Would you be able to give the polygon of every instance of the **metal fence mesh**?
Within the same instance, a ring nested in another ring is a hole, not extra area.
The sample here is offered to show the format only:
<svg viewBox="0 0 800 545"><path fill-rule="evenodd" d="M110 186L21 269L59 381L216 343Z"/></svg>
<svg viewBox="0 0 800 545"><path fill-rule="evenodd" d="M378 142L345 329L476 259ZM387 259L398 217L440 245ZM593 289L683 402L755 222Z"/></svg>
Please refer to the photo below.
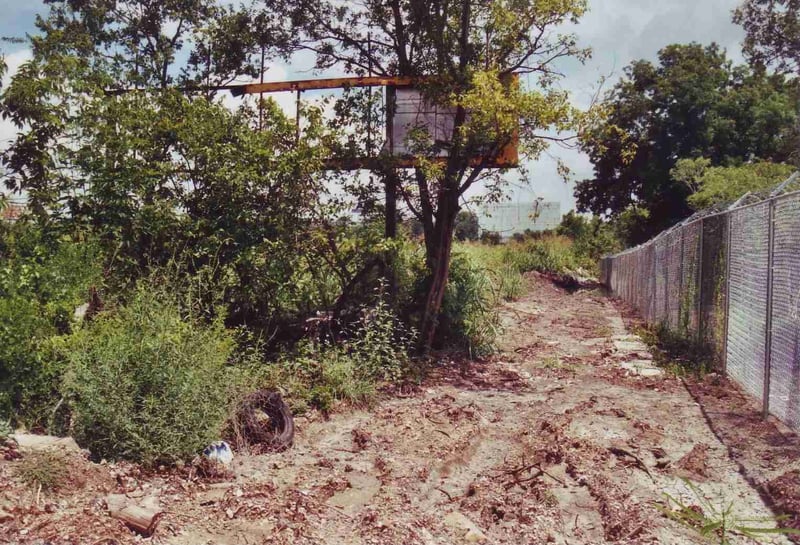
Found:
<svg viewBox="0 0 800 545"><path fill-rule="evenodd" d="M678 330L681 298L682 260L682 240L681 231L677 230L668 234L666 273L666 290L667 318L666 322L669 328L673 330Z"/></svg>
<svg viewBox="0 0 800 545"><path fill-rule="evenodd" d="M601 267L601 280L617 295L635 307L646 321L661 325L682 336L710 348L719 366L749 393L764 403L764 408L792 426L800 428L800 191L717 214L693 219L660 235L647 243L617 255L604 258Z"/></svg>
<svg viewBox="0 0 800 545"><path fill-rule="evenodd" d="M699 300L698 333L700 342L710 347L718 366L724 365L727 286L727 261L728 222L726 214L703 218L702 225L701 254L698 274L700 278L699 289Z"/></svg>
<svg viewBox="0 0 800 545"><path fill-rule="evenodd" d="M767 304L767 282L769 251L768 239L769 235L769 202L732 211L730 218L730 289L727 355L727 372L751 394L760 399L763 393Z"/></svg>
<svg viewBox="0 0 800 545"><path fill-rule="evenodd" d="M680 230L682 237L682 254L681 267L682 275L681 279L680 310L678 324L678 330L686 335L696 336L698 331L699 261L699 248L702 225L696 221Z"/></svg>
<svg viewBox="0 0 800 545"><path fill-rule="evenodd" d="M800 308L800 198L779 199L774 206L774 220L771 351L769 405L773 413L788 424L795 426L800 425L800 319L798 315Z"/></svg>

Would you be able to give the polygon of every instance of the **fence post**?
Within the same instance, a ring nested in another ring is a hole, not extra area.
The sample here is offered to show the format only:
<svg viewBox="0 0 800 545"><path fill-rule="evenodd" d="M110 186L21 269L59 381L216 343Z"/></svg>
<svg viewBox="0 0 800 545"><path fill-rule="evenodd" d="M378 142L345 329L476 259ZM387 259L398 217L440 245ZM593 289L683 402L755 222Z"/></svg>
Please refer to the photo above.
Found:
<svg viewBox="0 0 800 545"><path fill-rule="evenodd" d="M678 313L676 319L676 326L674 331L678 332L682 335L686 333L680 329L682 329L682 319L684 300L684 270L685 248L685 227L680 227L680 255L678 273L679 278L678 301Z"/></svg>
<svg viewBox="0 0 800 545"><path fill-rule="evenodd" d="M697 340L698 344L702 343L704 337L703 304L703 268L704 236L704 219L700 217L699 224L698 249L697 260L698 258L697 271L697 292L696 312L697 320Z"/></svg>
<svg viewBox="0 0 800 545"><path fill-rule="evenodd" d="M725 257L726 261L725 266L725 303L724 320L723 353L723 374L727 375L728 359L728 343L730 319L730 300L731 270L732 228L731 230L732 223L731 219L732 213L730 210L726 213L726 238Z"/></svg>
<svg viewBox="0 0 800 545"><path fill-rule="evenodd" d="M766 319L765 342L764 379L763 390L763 418L766 419L769 415L769 402L771 370L772 332L773 296L773 277L774 255L775 232L774 225L775 199L769 200L768 217L768 258L767 281L767 298Z"/></svg>
<svg viewBox="0 0 800 545"><path fill-rule="evenodd" d="M664 270L664 276L665 280L664 285L664 291L665 295L664 300L665 320L667 328L669 327L669 261L671 257L671 251L670 246L668 241L666 247L666 249L663 253L668 255L664 256L664 261L667 261L663 264ZM662 324L664 321L662 319Z"/></svg>

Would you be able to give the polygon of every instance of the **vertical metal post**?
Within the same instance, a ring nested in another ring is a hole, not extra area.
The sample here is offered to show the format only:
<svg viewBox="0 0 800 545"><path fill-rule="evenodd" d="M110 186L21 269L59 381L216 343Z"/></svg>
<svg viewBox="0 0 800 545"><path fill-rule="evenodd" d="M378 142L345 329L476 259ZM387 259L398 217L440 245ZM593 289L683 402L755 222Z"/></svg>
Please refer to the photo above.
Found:
<svg viewBox="0 0 800 545"><path fill-rule="evenodd" d="M650 280L649 282L652 287L648 290L651 301L649 307L650 318L649 323L655 323L657 316L657 308L656 304L657 298L657 293L656 289L657 285L656 276L656 244L652 242L649 245L648 254L649 258Z"/></svg>
<svg viewBox="0 0 800 545"><path fill-rule="evenodd" d="M385 177L385 238L395 238L397 230L397 186L398 182L396 172L393 165ZM390 85L386 87L386 125L388 149L390 155L394 156L394 144L393 131L396 102L396 88Z"/></svg>
<svg viewBox="0 0 800 545"><path fill-rule="evenodd" d="M390 161L389 167L384 176L385 190L385 238L390 239L397 238L397 198L399 181L397 171ZM394 156L394 145L393 130L396 101L396 90L394 86L386 86L386 126L389 155ZM387 259L387 268L386 273L390 298L395 301L398 289L398 279L392 255Z"/></svg>
<svg viewBox="0 0 800 545"><path fill-rule="evenodd" d="M664 302L665 316L666 326L669 327L669 262L671 255L672 251L670 247L671 245L670 241L667 238L666 251L662 252L669 255L664 256L666 263L664 263L664 274L665 278L664 287L664 295L665 293ZM662 324L664 321L662 319Z"/></svg>
<svg viewBox="0 0 800 545"><path fill-rule="evenodd" d="M296 92L296 143L299 143L300 133L300 119L301 97L301 90L298 89Z"/></svg>
<svg viewBox="0 0 800 545"><path fill-rule="evenodd" d="M259 93L259 131L263 130L263 91ZM265 52L265 48L262 44L261 51L261 61L260 80L260 84L264 84L264 74Z"/></svg>
<svg viewBox="0 0 800 545"><path fill-rule="evenodd" d="M723 351L723 374L727 374L728 360L728 353L730 317L730 302L731 296L730 292L731 280L732 233L732 211L726 212L726 240L725 257L726 261L725 266L725 299L724 322Z"/></svg>
<svg viewBox="0 0 800 545"><path fill-rule="evenodd" d="M679 289L678 310L677 321L675 331L680 331L681 326L683 306L685 298L684 295L684 270L685 248L685 227L680 227L680 236L681 238L679 268L678 272L679 278Z"/></svg>
<svg viewBox="0 0 800 545"><path fill-rule="evenodd" d="M372 137L372 88L371 86L367 88L368 105L367 118L366 153L367 157L371 157ZM368 64L368 75L372 77L371 37L371 33L368 32L367 38Z"/></svg>
<svg viewBox="0 0 800 545"><path fill-rule="evenodd" d="M698 254L697 277L697 300L696 305L697 327L697 342L702 343L704 339L703 301L704 293L703 287L704 239L704 220L702 217L699 221Z"/></svg>
<svg viewBox="0 0 800 545"><path fill-rule="evenodd" d="M775 233L774 215L775 211L775 199L769 200L768 217L768 258L767 281L767 299L766 320L765 343L764 378L763 393L763 418L766 419L769 414L769 401L771 372L772 338L773 291L774 270L774 255Z"/></svg>

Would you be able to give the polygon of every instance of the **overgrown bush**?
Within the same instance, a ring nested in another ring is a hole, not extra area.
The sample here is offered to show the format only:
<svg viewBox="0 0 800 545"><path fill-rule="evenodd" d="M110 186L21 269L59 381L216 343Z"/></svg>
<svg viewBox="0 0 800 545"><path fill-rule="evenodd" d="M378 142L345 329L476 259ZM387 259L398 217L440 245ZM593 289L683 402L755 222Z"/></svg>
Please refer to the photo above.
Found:
<svg viewBox="0 0 800 545"><path fill-rule="evenodd" d="M500 331L500 320L493 296L491 281L486 270L475 263L465 255L456 253L452 259L449 280L444 297L440 319L441 341L443 345L467 351L474 357L484 356L494 351L497 337Z"/></svg>
<svg viewBox="0 0 800 545"><path fill-rule="evenodd" d="M551 235L534 239L530 239L522 243L510 243L505 249L503 256L503 262L512 265L521 273L532 271L562 273L568 270L574 270L585 265L591 265L591 261L587 259L582 259L574 253L573 241L566 237Z"/></svg>
<svg viewBox="0 0 800 545"><path fill-rule="evenodd" d="M141 286L127 305L99 316L88 326L65 338L59 347L68 367L62 385L73 419L73 433L81 445L90 449L94 456L138 461L147 466L190 458L210 442L219 438L236 384L236 375L225 367L235 347L234 338L219 318L210 324L202 323L193 316L181 314L181 305L166 293Z"/></svg>
<svg viewBox="0 0 800 545"><path fill-rule="evenodd" d="M483 231L480 236L480 241L485 244L492 245L496 245L500 244L502 240L500 234L496 232L492 231Z"/></svg>
<svg viewBox="0 0 800 545"><path fill-rule="evenodd" d="M70 332L73 325L73 317L76 307L87 301L89 288L100 280L101 272L96 245L91 242L46 235L36 227L22 222L9 226L5 226L0 233L0 253L2 257L0 268L0 413L1 417L11 416L14 424L34 428L44 428L51 424L54 409L59 400L58 389L62 369L58 359L53 357L50 348L50 337Z"/></svg>
<svg viewBox="0 0 800 545"><path fill-rule="evenodd" d="M312 407L328 412L335 402L343 401L358 404L366 403L374 396L377 386L384 381L399 381L412 375L417 369L409 355L414 343L414 333L401 323L383 298L379 297L374 307L364 307L360 320L347 332L347 337L334 341L328 338L320 339L308 339L292 352L284 355L276 362L265 367L263 381L269 387L282 389L296 410L303 410L307 407Z"/></svg>
<svg viewBox="0 0 800 545"><path fill-rule="evenodd" d="M576 255L595 262L605 255L621 251L623 246L619 234L622 229L618 219L616 223L609 223L596 216L587 217L571 211L563 216L562 221L556 230L556 234L568 237L573 241L573 250Z"/></svg>

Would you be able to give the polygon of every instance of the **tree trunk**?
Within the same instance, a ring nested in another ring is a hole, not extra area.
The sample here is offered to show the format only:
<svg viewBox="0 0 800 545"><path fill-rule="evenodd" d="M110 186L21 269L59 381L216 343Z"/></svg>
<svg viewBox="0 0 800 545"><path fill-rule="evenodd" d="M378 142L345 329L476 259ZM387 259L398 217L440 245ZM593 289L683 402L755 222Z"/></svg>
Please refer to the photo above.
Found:
<svg viewBox="0 0 800 545"><path fill-rule="evenodd" d="M393 169L385 176L385 239L395 239L397 235L397 177L395 169ZM390 301L394 302L397 295L397 287L398 283L393 253L394 249L386 253L384 276L387 283L388 292Z"/></svg>
<svg viewBox="0 0 800 545"><path fill-rule="evenodd" d="M426 245L426 260L430 278L430 282L426 299L420 333L420 352L426 356L430 351L434 342L438 324L438 320L449 276L450 260L455 222L458 211L457 195L445 194L440 196L437 211L437 218L431 243Z"/></svg>

